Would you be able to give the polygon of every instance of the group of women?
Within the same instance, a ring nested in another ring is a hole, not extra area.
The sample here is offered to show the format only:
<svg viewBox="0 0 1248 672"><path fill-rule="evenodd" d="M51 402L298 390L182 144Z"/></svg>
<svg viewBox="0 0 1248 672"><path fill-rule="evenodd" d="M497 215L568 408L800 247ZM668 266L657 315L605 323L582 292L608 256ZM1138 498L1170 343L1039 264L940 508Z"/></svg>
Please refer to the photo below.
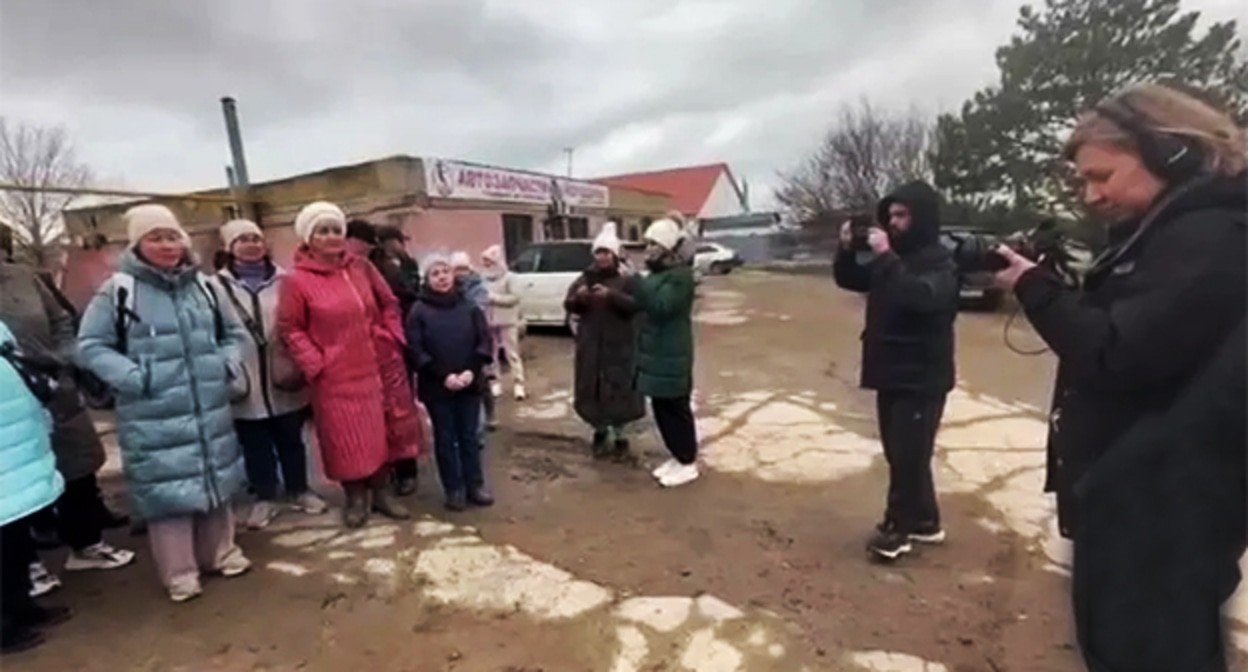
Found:
<svg viewBox="0 0 1248 672"><path fill-rule="evenodd" d="M344 490L343 522L349 528L364 526L373 512L397 520L411 517L392 491L391 467L418 457L431 437L447 510L493 505L481 460L483 406L499 373L491 364L500 345L507 351L518 400L525 394L518 350L518 304L499 248L483 254L484 279L476 276L464 259L434 255L425 259L419 297L404 317L385 277L367 257L347 250L347 217L333 203L315 202L302 209L293 225L300 242L290 270L274 263L260 228L250 220L232 220L221 228L222 250L215 275L201 272L186 231L168 207L139 205L125 213L129 244L112 276L99 288L80 319L76 351L63 359L100 380L112 395L126 486L134 515L146 523L154 564L170 599L179 603L200 595L204 573L234 578L251 566L236 542L232 501L247 487L256 498L246 523L262 529L287 505L311 514L325 512L327 503L310 490L303 429L310 417L322 472ZM684 230L674 221L662 220L651 227L651 274L638 278L622 263L613 224L595 242L595 264L568 294L568 310L582 316L577 358L577 410L594 425L596 452L612 439L616 454L628 452L622 426L644 415L643 395L653 396L656 419L676 458L655 473L665 486L696 479L696 441L689 401L691 387L693 282L688 260L679 254ZM2 385L0 431L22 434L5 455L0 505L5 541L17 535L28 541L30 514L61 499L81 476L53 460L44 408L29 392L37 385ZM67 614L30 600L5 600L5 650L37 644L39 630ZM70 556L112 566L130 563L134 554L102 544L97 529ZM30 577L5 561L5 596L30 593ZM5 360L0 376L18 375L19 368ZM98 499L92 462L87 488ZM0 344L17 340L0 328ZM641 327L636 317L644 311L651 316ZM71 506L66 516L85 515Z"/></svg>

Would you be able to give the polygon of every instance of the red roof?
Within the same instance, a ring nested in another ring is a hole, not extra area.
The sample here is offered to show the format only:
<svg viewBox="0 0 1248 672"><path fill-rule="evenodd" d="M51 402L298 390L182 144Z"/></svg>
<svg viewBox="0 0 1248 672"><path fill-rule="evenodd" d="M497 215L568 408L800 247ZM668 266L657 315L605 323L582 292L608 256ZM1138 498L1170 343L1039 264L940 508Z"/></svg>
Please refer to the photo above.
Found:
<svg viewBox="0 0 1248 672"><path fill-rule="evenodd" d="M593 182L604 185L667 194L671 199L672 207L688 217L696 217L708 199L714 186L720 175L726 173L735 188L739 190L726 163L717 163L707 165L676 168L667 170L611 176L594 179Z"/></svg>

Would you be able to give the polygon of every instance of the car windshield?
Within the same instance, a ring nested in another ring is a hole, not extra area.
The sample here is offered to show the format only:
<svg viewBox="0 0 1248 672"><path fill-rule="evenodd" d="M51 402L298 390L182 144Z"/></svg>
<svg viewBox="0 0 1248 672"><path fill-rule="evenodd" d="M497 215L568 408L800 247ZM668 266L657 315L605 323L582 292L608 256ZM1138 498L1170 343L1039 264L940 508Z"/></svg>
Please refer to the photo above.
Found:
<svg viewBox="0 0 1248 672"><path fill-rule="evenodd" d="M590 244L558 244L543 247L538 263L538 272L545 273L555 273L578 272L583 271L593 263L593 257Z"/></svg>
<svg viewBox="0 0 1248 672"><path fill-rule="evenodd" d="M536 271L538 256L538 248L534 247L526 249L511 263L510 268L513 272L522 273L531 273Z"/></svg>

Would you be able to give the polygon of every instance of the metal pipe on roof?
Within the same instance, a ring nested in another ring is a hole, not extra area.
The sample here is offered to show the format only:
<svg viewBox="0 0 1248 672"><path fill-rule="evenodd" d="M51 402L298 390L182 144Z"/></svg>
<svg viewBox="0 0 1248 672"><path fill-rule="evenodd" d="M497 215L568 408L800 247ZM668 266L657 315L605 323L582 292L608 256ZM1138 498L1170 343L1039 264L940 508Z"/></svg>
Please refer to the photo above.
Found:
<svg viewBox="0 0 1248 672"><path fill-rule="evenodd" d="M232 157L235 181L238 188L245 190L250 186L238 116L236 102L233 97L226 96L221 99L230 149Z"/></svg>

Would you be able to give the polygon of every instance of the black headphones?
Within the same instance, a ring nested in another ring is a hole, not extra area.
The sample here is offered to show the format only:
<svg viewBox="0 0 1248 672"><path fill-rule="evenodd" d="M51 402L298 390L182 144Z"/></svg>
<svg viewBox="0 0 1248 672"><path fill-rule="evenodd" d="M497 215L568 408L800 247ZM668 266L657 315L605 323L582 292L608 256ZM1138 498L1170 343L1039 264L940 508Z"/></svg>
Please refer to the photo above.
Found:
<svg viewBox="0 0 1248 672"><path fill-rule="evenodd" d="M1157 131L1149 128L1146 118L1123 97L1100 104L1095 109L1096 113L1110 120L1130 136L1135 143L1142 161L1150 172L1171 184L1182 183L1203 173L1206 169L1206 158L1203 150L1197 143L1176 134Z"/></svg>

